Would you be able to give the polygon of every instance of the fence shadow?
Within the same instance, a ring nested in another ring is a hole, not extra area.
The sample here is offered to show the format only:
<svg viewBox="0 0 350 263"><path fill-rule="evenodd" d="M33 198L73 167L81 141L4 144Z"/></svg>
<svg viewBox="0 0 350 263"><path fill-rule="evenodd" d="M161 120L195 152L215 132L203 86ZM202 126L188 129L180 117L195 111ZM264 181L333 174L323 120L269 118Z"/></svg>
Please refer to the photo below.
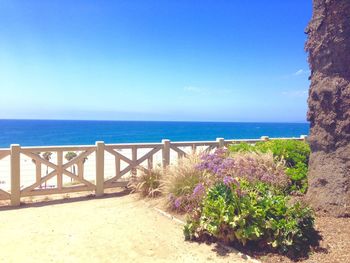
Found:
<svg viewBox="0 0 350 263"><path fill-rule="evenodd" d="M120 188L118 189L111 189L111 191L106 193L102 196L98 197L93 193L76 193L74 197L70 195L68 196L63 194L58 196L54 199L50 200L47 196L37 200L26 200L22 202L20 206L16 207L11 206L7 204L0 206L0 211L13 210L17 210L36 207L41 207L61 204L93 200L113 198L118 197L122 197L130 194L131 190L126 188Z"/></svg>

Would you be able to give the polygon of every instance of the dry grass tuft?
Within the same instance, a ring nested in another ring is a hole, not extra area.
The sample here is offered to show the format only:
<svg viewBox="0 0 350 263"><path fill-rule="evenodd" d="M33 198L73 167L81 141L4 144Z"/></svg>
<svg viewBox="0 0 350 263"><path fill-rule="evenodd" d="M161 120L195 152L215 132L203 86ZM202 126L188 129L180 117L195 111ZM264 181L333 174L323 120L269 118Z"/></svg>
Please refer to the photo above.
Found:
<svg viewBox="0 0 350 263"><path fill-rule="evenodd" d="M161 195L162 191L162 186L161 180L163 176L163 170L159 167L157 167L150 170L144 170L139 177L132 177L128 187L132 189L132 193L136 192L141 194L142 197L149 197L153 198L158 196Z"/></svg>
<svg viewBox="0 0 350 263"><path fill-rule="evenodd" d="M197 185L206 183L210 176L208 173L198 170L196 167L200 161L200 154L193 153L189 155L178 160L178 162L169 166L166 171L163 182L164 184L164 193L167 199L168 207L179 211L184 212L189 204L193 192Z"/></svg>

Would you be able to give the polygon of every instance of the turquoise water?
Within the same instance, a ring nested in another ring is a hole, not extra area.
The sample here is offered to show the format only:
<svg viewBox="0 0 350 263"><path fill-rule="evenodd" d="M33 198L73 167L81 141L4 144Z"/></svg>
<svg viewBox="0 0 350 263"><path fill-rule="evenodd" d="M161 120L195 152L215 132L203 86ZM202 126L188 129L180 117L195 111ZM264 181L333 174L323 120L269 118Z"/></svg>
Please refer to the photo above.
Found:
<svg viewBox="0 0 350 263"><path fill-rule="evenodd" d="M10 144L19 144L23 146L54 145L86 145L95 144L95 141L105 141L105 143L146 142L159 142L163 139L169 139L173 141L214 140L218 137L222 137L226 139L236 139L259 138L262 136L279 137L291 137L309 134L309 123L254 123L222 122L163 122L141 121L75 121L53 120L0 120L0 147L9 147Z"/></svg>

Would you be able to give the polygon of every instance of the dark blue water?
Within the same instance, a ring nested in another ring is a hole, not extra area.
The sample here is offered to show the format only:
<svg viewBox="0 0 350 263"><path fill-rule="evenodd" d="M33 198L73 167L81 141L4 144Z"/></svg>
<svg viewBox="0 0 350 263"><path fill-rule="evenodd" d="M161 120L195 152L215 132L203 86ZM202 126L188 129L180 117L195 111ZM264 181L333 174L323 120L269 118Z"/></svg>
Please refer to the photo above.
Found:
<svg viewBox="0 0 350 263"><path fill-rule="evenodd" d="M173 141L202 140L214 140L218 137L222 137L226 139L235 139L258 138L262 136L279 137L291 137L309 134L309 123L241 123L207 122L161 122L139 121L74 121L52 120L0 120L0 147L9 147L10 144L19 144L23 146L56 145L89 145L101 140L107 143L144 142L159 142L163 139L169 139Z"/></svg>

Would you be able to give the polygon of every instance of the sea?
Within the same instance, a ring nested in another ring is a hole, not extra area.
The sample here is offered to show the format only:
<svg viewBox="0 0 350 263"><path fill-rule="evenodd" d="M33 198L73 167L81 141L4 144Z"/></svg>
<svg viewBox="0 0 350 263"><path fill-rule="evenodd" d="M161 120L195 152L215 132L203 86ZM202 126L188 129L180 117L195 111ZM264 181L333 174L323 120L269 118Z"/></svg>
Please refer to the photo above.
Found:
<svg viewBox="0 0 350 263"><path fill-rule="evenodd" d="M13 144L19 144L22 146L42 146L65 145L93 145L97 141L103 141L106 143L126 143L149 142L159 142L163 139L168 139L172 141L211 141L217 138L234 139L254 139L262 136L277 137L296 137L309 134L309 123L275 123L221 122L179 122L157 121L94 121L62 120L0 120L0 148L6 148Z"/></svg>

